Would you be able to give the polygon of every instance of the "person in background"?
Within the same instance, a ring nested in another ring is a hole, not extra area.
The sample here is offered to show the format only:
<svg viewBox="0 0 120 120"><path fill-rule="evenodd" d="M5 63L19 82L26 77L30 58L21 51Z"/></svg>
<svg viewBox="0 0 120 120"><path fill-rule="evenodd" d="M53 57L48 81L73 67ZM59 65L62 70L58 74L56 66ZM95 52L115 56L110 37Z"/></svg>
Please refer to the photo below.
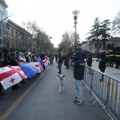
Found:
<svg viewBox="0 0 120 120"><path fill-rule="evenodd" d="M58 71L59 69L58 73L61 74L62 73L62 69L63 57L61 51L59 51L58 58Z"/></svg>
<svg viewBox="0 0 120 120"><path fill-rule="evenodd" d="M64 64L66 67L66 69L69 69L69 55L67 53L65 56Z"/></svg>
<svg viewBox="0 0 120 120"><path fill-rule="evenodd" d="M104 73L106 68L106 57L105 53L101 53L99 63L99 67L100 71ZM102 76L100 80L101 82L104 81L103 74L102 75Z"/></svg>
<svg viewBox="0 0 120 120"><path fill-rule="evenodd" d="M82 81L84 77L84 76L85 61L84 60L86 55L84 51L80 48L77 48L75 52L75 56L73 61L74 63L74 76L75 80L76 92L76 96L74 101L72 102L79 104L79 105L83 104L84 100L83 90L83 86L82 83L83 85Z"/></svg>
<svg viewBox="0 0 120 120"><path fill-rule="evenodd" d="M54 56L52 54L48 56L50 63L50 65L53 65Z"/></svg>
<svg viewBox="0 0 120 120"><path fill-rule="evenodd" d="M25 58L27 63L31 62L31 56L30 58L31 53L27 52L26 51Z"/></svg>
<svg viewBox="0 0 120 120"><path fill-rule="evenodd" d="M91 67L92 65L92 55L93 54L89 53L87 58L87 62L86 60L88 66Z"/></svg>
<svg viewBox="0 0 120 120"><path fill-rule="evenodd" d="M89 65L88 72L91 73L91 68L89 67L92 67L92 55L93 54L89 53L87 59L86 60L88 67Z"/></svg>
<svg viewBox="0 0 120 120"><path fill-rule="evenodd" d="M55 60L57 64L58 57L57 53L56 55L55 53Z"/></svg>
<svg viewBox="0 0 120 120"><path fill-rule="evenodd" d="M15 56L16 56L15 52L10 52L12 53L9 53L8 57L9 61L9 65L12 66L19 66L19 63ZM20 88L19 83L12 86L13 91L14 90L19 89Z"/></svg>
<svg viewBox="0 0 120 120"><path fill-rule="evenodd" d="M19 52L18 55L18 60L19 64L25 64L26 62L26 60L23 52Z"/></svg>

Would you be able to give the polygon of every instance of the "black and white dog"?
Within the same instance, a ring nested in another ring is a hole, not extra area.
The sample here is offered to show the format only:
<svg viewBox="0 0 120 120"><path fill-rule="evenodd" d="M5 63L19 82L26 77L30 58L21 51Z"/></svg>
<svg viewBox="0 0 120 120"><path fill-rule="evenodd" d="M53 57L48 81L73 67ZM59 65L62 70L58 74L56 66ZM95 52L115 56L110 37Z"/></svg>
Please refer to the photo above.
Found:
<svg viewBox="0 0 120 120"><path fill-rule="evenodd" d="M60 94L63 90L64 92L64 82L65 78L64 80L65 76L65 75L60 74L58 75L57 76L59 84L59 92Z"/></svg>

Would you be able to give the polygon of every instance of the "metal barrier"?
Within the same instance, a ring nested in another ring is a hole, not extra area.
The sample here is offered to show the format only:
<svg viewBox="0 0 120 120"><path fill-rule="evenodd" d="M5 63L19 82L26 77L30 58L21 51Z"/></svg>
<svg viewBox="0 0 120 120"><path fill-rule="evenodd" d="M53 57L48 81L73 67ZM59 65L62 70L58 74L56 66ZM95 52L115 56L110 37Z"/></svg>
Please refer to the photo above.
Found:
<svg viewBox="0 0 120 120"><path fill-rule="evenodd" d="M117 79L110 77L107 75L103 73L93 69L88 66L86 66L85 69L84 77L84 81L83 81L86 86L92 94L92 98L91 99L92 101L94 97L93 105L97 100L99 103L108 114L111 118L113 120L120 120L120 81L117 80Z"/></svg>

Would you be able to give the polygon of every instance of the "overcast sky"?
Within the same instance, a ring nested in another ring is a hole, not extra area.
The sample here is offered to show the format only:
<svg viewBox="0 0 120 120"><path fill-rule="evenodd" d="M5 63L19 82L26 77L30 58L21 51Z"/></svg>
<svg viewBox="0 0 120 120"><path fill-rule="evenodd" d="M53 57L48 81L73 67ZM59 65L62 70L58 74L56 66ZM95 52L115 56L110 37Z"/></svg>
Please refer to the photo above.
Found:
<svg viewBox="0 0 120 120"><path fill-rule="evenodd" d="M120 9L120 0L5 0L8 6L9 6L7 10L8 10L8 15L14 14L8 19L14 20L13 21L16 23L21 26L22 26L23 22L33 21L37 22L38 26L43 29L46 33L47 34L52 37L51 41L54 45L55 47L61 42L62 36L66 31L70 32L70 33L74 31L74 23L72 11L75 10L79 10L78 18L77 31L79 34L81 42L82 41L84 41L87 36L84 34L88 33L96 17L98 17L100 21L102 21L106 19L110 19L112 21Z"/></svg>

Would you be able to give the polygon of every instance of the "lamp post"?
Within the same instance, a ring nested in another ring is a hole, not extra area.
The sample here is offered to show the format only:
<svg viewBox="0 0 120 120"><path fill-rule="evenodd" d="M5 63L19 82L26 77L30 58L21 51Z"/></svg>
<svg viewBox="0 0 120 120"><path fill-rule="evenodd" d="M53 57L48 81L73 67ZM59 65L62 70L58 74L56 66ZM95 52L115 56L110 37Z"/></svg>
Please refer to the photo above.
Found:
<svg viewBox="0 0 120 120"><path fill-rule="evenodd" d="M79 10L73 10L72 13L74 16L73 18L74 20L75 33L74 35L75 39L75 50L77 46L77 35L76 37L77 33L77 25L76 27L77 23L77 17L79 13Z"/></svg>

